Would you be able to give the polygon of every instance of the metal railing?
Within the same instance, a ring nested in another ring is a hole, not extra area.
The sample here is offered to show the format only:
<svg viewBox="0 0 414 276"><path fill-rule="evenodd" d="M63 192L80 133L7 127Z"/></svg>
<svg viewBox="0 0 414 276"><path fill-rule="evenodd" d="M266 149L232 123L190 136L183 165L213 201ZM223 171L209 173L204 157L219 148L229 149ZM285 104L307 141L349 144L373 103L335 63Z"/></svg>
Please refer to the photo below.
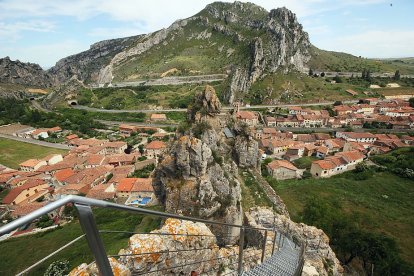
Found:
<svg viewBox="0 0 414 276"><path fill-rule="evenodd" d="M71 241L22 271L18 275L24 274L36 267L71 245L85 237L92 254L100 275L107 275L112 276L113 274L108 257L118 257L151 254L155 252L143 252L139 254L113 255L107 255L101 236L102 233L117 233L136 234L159 235L181 235L179 234L157 233L142 233L113 230L103 230L99 231L94 218L92 207L108 208L164 218L171 218L188 221L196 222L223 227L232 227L240 229L239 242L238 241L239 252L226 258L237 256L237 260L226 264L228 268L232 267L231 272L223 275L241 275L243 272L243 266L246 261L255 257L263 263L266 252L266 247L269 232L274 232L274 235L271 253L273 255L276 244L280 247L285 237L288 237L289 231L286 233L279 232L279 241L277 241L277 233L276 228L252 227L244 225L226 223L179 215L141 208L128 206L100 200L72 195L68 195L41 208L23 217L17 219L5 225L0 227L0 236L7 234L12 231L29 224L36 219L70 203L74 205L78 212L79 216L79 221L84 234ZM245 258L244 255L249 252L245 247L245 236L246 230L260 231L263 235L264 239L261 247L261 256L252 255ZM156 270L145 271L137 273L137 275L152 274L162 274L162 271L177 268L199 264L205 262L217 261L222 258L202 260L196 262L180 264L175 267L169 267ZM304 243L300 241L301 252L296 271L294 275L300 275L303 266L305 247ZM168 250L156 252L154 253L170 253L195 250L206 250L211 248L204 248L184 249L176 250L168 248ZM204 237L208 236L216 238L216 235L195 235L181 234L188 236L195 236ZM221 269L221 266L218 268L213 267L210 272Z"/></svg>

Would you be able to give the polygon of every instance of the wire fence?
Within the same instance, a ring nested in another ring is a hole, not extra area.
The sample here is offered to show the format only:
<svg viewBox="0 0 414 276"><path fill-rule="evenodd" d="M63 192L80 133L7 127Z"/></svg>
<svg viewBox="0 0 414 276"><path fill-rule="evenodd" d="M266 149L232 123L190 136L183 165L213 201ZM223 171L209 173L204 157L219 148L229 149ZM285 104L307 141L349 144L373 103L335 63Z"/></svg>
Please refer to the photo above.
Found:
<svg viewBox="0 0 414 276"><path fill-rule="evenodd" d="M252 227L244 225L231 224L184 216L117 204L78 196L66 196L8 224L0 227L0 236L25 225L42 216L69 203L73 203L79 213L79 221L84 234L74 239L28 267L16 275L24 275L65 249L70 247L81 239L85 238L95 260L87 266L89 267L96 264L100 274L112 276L113 272L107 257L123 258L145 256L151 254L164 254L172 258L181 254L192 252L199 252L216 249L218 245L202 247L184 248L178 247L155 251L107 255L101 236L106 234L155 235L163 237L178 236L205 239L211 238L215 241L229 239L239 240L237 244L228 244L221 247L234 250L231 255L220 256L216 255L208 258L200 258L196 254L194 260L171 266L149 266L142 271L134 271L133 275L156 275L174 273L183 268L199 270L202 266L200 274L205 275L215 271L226 274L220 275L241 275L245 267L249 267L258 263L262 263L269 252L269 245L272 256L276 248L283 248L286 237L294 242L295 246L301 246L295 276L302 271L305 248L304 242L289 231L289 228L276 231L274 221L266 225L270 227ZM214 235L183 233L169 233L157 231L148 233L110 229L98 230L91 207L109 208L141 214L156 216L163 218L173 218L186 221L199 222L209 225L239 229L241 235L220 234ZM245 237L246 230L261 234L262 239L255 247L246 248ZM270 233L273 233L273 238L270 238ZM204 266L208 267L206 271Z"/></svg>

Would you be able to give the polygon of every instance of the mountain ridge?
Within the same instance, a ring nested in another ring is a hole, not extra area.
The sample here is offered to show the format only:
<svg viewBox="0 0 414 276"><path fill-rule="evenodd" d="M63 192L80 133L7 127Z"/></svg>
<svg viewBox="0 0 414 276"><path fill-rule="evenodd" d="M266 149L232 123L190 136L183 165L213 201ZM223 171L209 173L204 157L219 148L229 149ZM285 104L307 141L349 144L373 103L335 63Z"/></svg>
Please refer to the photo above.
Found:
<svg viewBox="0 0 414 276"><path fill-rule="evenodd" d="M160 78L167 74L184 75L225 74L229 76L224 82L225 87L223 99L228 103L244 99L249 92L251 86L269 75L297 72L306 73L310 68L333 71L358 71L367 68L373 71L381 71L399 68L396 63L389 61L379 62L365 59L348 54L321 50L311 44L308 35L298 21L295 14L286 8L277 8L269 11L252 3L237 2L231 3L215 2L207 5L203 10L190 17L176 21L168 27L151 33L122 38L106 40L92 44L88 50L61 59L49 70L32 70L33 78L24 78L28 75L16 73L13 78L0 77L0 81L11 82L18 80L23 84L47 87L63 84L74 77L87 84L94 84L105 86L115 83ZM14 72L10 67L5 69L0 66L0 76L7 76ZM405 70L404 63L401 68ZM16 67L22 66L15 63Z"/></svg>

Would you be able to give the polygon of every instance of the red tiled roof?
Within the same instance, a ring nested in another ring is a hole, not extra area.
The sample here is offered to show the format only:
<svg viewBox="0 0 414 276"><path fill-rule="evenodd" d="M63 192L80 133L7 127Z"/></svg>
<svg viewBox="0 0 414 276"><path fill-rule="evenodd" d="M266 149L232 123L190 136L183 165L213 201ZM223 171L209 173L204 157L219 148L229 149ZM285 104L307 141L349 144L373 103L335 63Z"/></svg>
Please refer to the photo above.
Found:
<svg viewBox="0 0 414 276"><path fill-rule="evenodd" d="M137 178L125 178L121 180L117 183L116 189L119 192L129 192L131 191L133 187L135 182L136 182Z"/></svg>
<svg viewBox="0 0 414 276"><path fill-rule="evenodd" d="M20 166L29 167L35 167L36 165L42 161L43 160L35 159L31 159L27 160L19 164Z"/></svg>
<svg viewBox="0 0 414 276"><path fill-rule="evenodd" d="M20 217L28 214L46 205L46 202L37 202L35 201L33 202L20 205L17 205L11 215L14 217Z"/></svg>
<svg viewBox="0 0 414 276"><path fill-rule="evenodd" d="M65 180L73 175L74 175L75 172L70 168L68 168L61 170L57 171L54 175L54 178L60 182L65 181Z"/></svg>
<svg viewBox="0 0 414 276"><path fill-rule="evenodd" d="M319 161L315 161L312 163L317 165L322 169L327 170L332 169L336 167L336 164L335 163L330 161L331 160L317 160Z"/></svg>
<svg viewBox="0 0 414 276"><path fill-rule="evenodd" d="M273 170L278 168L283 167L294 171L298 170L293 164L286 160L275 160L271 162L267 165L267 166Z"/></svg>
<svg viewBox="0 0 414 276"><path fill-rule="evenodd" d="M151 115L150 119L153 120L166 120L167 118L165 114L154 114L156 113L152 114Z"/></svg>
<svg viewBox="0 0 414 276"><path fill-rule="evenodd" d="M255 113L254 112L246 111L240 111L238 112L237 113L237 118L246 119L251 119L249 120L257 118Z"/></svg>
<svg viewBox="0 0 414 276"><path fill-rule="evenodd" d="M58 132L62 131L62 129L58 126L55 127L50 128L49 127L48 132L53 132L51 133Z"/></svg>
<svg viewBox="0 0 414 276"><path fill-rule="evenodd" d="M152 184L152 178L136 178L136 180L131 190L131 192L153 192L154 190Z"/></svg>
<svg viewBox="0 0 414 276"><path fill-rule="evenodd" d="M42 185L46 183L44 180L40 179L28 179L25 184L22 185L11 190L3 199L3 203L6 204L11 204L16 198L20 193L27 189L32 188L37 186Z"/></svg>
<svg viewBox="0 0 414 276"><path fill-rule="evenodd" d="M153 141L151 142L144 147L147 149L156 150L165 148L166 146L166 144L164 142L160 141Z"/></svg>
<svg viewBox="0 0 414 276"><path fill-rule="evenodd" d="M356 139L367 138L376 138L376 136L375 135L368 132L363 133L353 132L343 132L343 134L350 138Z"/></svg>
<svg viewBox="0 0 414 276"><path fill-rule="evenodd" d="M324 154L327 154L329 150L327 147L324 146L320 146L316 148L316 151Z"/></svg>
<svg viewBox="0 0 414 276"><path fill-rule="evenodd" d="M105 156L96 154L92 154L87 156L86 164L89 165L101 165L103 161L105 158Z"/></svg>
<svg viewBox="0 0 414 276"><path fill-rule="evenodd" d="M66 140L71 140L79 137L78 136L78 135L75 134L71 134L65 137Z"/></svg>
<svg viewBox="0 0 414 276"><path fill-rule="evenodd" d="M123 147L127 145L127 143L122 141L116 141L112 142L108 142L103 145L104 146L107 148L119 148Z"/></svg>
<svg viewBox="0 0 414 276"><path fill-rule="evenodd" d="M348 162L355 161L361 159L362 159L366 156L364 154L357 150L353 150L355 151L342 152L335 154L338 156L342 157Z"/></svg>

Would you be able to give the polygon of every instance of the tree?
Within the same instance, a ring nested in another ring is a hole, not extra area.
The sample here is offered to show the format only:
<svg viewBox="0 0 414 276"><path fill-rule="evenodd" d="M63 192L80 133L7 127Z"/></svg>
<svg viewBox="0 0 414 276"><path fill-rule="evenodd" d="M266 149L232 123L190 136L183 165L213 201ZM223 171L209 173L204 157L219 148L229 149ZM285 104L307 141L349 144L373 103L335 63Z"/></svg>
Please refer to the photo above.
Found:
<svg viewBox="0 0 414 276"><path fill-rule="evenodd" d="M398 70L397 69L394 76L394 80L396 80L396 81L400 80L400 71Z"/></svg>
<svg viewBox="0 0 414 276"><path fill-rule="evenodd" d="M69 261L67 260L59 260L50 264L45 273L44 272L44 276L60 276L67 275L69 272Z"/></svg>
<svg viewBox="0 0 414 276"><path fill-rule="evenodd" d="M409 103L410 107L414 107L414 97L409 99Z"/></svg>
<svg viewBox="0 0 414 276"><path fill-rule="evenodd" d="M343 82L341 78L337 75L334 77L335 82L338 83L342 83Z"/></svg>
<svg viewBox="0 0 414 276"><path fill-rule="evenodd" d="M335 101L333 105L336 106L342 105L342 101Z"/></svg>
<svg viewBox="0 0 414 276"><path fill-rule="evenodd" d="M144 145L142 144L141 143L138 147L140 154L143 155L144 153Z"/></svg>
<svg viewBox="0 0 414 276"><path fill-rule="evenodd" d="M309 76L313 76L313 71L310 67L309 71L308 75L309 73Z"/></svg>
<svg viewBox="0 0 414 276"><path fill-rule="evenodd" d="M325 75L325 72L323 72L319 75L322 77L326 76Z"/></svg>

